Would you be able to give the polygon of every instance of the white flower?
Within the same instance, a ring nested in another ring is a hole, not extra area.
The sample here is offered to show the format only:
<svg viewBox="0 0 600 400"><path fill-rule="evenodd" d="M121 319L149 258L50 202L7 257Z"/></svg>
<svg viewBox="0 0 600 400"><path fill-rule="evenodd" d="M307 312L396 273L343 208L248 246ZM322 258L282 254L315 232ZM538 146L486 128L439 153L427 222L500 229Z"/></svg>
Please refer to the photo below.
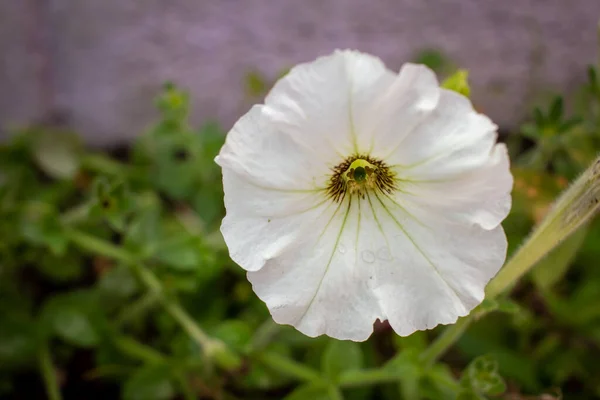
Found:
<svg viewBox="0 0 600 400"><path fill-rule="evenodd" d="M216 161L222 167L226 212L221 229L233 260L246 270L255 292L267 305L276 323L292 325L308 336L326 335L337 338L360 341L370 337L375 319L388 320L395 331L403 336L441 324L453 323L483 301L485 285L504 263L507 242L500 224L510 210L512 181L506 147L496 143L496 126L486 117L476 112L466 97L440 87L433 72L424 66L405 63L398 75L388 70L378 58L353 51L338 51L309 63L298 65L276 84L262 105L256 105L233 126Z"/></svg>

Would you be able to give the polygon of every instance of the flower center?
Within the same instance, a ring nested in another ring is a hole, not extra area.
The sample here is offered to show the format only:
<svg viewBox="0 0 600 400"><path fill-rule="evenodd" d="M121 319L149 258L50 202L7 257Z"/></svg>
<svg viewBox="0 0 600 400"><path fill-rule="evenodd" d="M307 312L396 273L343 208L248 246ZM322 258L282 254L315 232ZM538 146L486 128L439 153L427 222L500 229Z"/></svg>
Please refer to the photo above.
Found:
<svg viewBox="0 0 600 400"><path fill-rule="evenodd" d="M364 198L369 191L383 192L389 194L395 189L395 181L393 172L382 161L366 156L360 156L356 155L348 158L334 168L327 190L329 196L336 201L343 199L346 194L357 195Z"/></svg>

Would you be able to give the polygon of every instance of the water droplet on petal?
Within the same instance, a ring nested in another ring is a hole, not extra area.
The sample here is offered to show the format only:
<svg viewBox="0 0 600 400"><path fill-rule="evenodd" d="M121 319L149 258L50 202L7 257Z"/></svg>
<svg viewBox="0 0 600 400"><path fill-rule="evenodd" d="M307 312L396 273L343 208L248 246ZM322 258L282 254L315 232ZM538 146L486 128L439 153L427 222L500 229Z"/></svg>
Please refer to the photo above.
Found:
<svg viewBox="0 0 600 400"><path fill-rule="evenodd" d="M375 254L371 251L370 250L366 250L362 252L361 256L363 261L367 263L372 263L374 262L376 258Z"/></svg>
<svg viewBox="0 0 600 400"><path fill-rule="evenodd" d="M384 261L391 261L393 258L388 247L383 247L377 251L377 258Z"/></svg>
<svg viewBox="0 0 600 400"><path fill-rule="evenodd" d="M338 249L339 253L344 254L346 251L346 247L342 244L341 243L338 247Z"/></svg>

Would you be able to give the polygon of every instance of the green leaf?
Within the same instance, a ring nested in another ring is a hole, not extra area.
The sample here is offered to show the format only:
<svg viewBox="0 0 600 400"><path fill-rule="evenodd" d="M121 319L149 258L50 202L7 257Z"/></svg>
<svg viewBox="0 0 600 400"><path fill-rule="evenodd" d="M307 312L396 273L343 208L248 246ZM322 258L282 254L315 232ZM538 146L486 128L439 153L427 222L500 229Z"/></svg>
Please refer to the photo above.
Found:
<svg viewBox="0 0 600 400"><path fill-rule="evenodd" d="M171 239L161 245L157 250L155 256L156 259L175 269L182 270L194 270L199 268L201 260L201 256L199 253L199 244L197 238L189 235L185 235L178 238Z"/></svg>
<svg viewBox="0 0 600 400"><path fill-rule="evenodd" d="M468 82L468 71L466 70L460 69L444 80L441 86L446 89L454 91L467 97L471 96L470 95L470 88Z"/></svg>
<svg viewBox="0 0 600 400"><path fill-rule="evenodd" d="M137 280L130 268L124 265L117 265L102 275L97 284L98 292L101 297L110 301L122 301L132 296L140 290L139 285Z"/></svg>
<svg viewBox="0 0 600 400"><path fill-rule="evenodd" d="M122 388L122 396L123 400L165 400L172 399L175 395L175 390L171 380L171 366L164 364L149 365L139 369L126 380Z"/></svg>
<svg viewBox="0 0 600 400"><path fill-rule="evenodd" d="M561 120L563 112L563 100L561 96L556 96L558 97L555 97L550 107L548 118L551 123L556 124Z"/></svg>
<svg viewBox="0 0 600 400"><path fill-rule="evenodd" d="M33 141L33 155L36 162L45 173L56 179L72 179L79 169L82 149L81 143L78 135L72 132L58 131L41 131L36 134Z"/></svg>
<svg viewBox="0 0 600 400"><path fill-rule="evenodd" d="M498 362L491 356L481 356L471 362L463 374L461 381L463 387L473 389L474 392L486 395L500 395L506 391L506 385L498 372Z"/></svg>
<svg viewBox="0 0 600 400"><path fill-rule="evenodd" d="M93 185L94 203L90 210L90 215L103 217L116 231L123 231L127 224L129 218L136 205L127 185L125 182L119 179L113 181L109 181L104 178L100 178L95 181Z"/></svg>
<svg viewBox="0 0 600 400"><path fill-rule="evenodd" d="M305 384L298 387L291 393L284 398L284 400L330 400L327 388L320 385L309 384Z"/></svg>
<svg viewBox="0 0 600 400"><path fill-rule="evenodd" d="M76 292L70 292L54 296L46 303L42 312L42 317L50 331L54 333L62 339L74 345L82 347L92 347L98 344L101 337L102 321L102 316L92 292L86 291L80 291Z"/></svg>
<svg viewBox="0 0 600 400"><path fill-rule="evenodd" d="M546 124L546 119L543 113L539 107L535 107L533 111L534 113L534 119L535 123L538 128L543 128Z"/></svg>
<svg viewBox="0 0 600 400"><path fill-rule="evenodd" d="M412 334L408 336L403 337L398 335L393 335L392 339L398 350L406 350L411 349L421 351L425 349L428 344L428 340L427 335L425 331L417 331Z"/></svg>
<svg viewBox="0 0 600 400"><path fill-rule="evenodd" d="M356 370L361 369L364 363L363 354L359 344L354 342L348 341L331 340L325 350L321 361L324 374L334 381L338 379L339 375L343 372L351 370Z"/></svg>
<svg viewBox="0 0 600 400"><path fill-rule="evenodd" d="M541 289L546 290L550 288L560 281L561 281L585 240L587 229L581 229L577 231L561 244L554 249L532 269L531 274L533 280L537 287Z"/></svg>
<svg viewBox="0 0 600 400"><path fill-rule="evenodd" d="M248 73L247 72L245 80L246 92L249 96L257 97L265 94L267 90L267 83L265 78L257 71L252 71Z"/></svg>
<svg viewBox="0 0 600 400"><path fill-rule="evenodd" d="M229 347L237 351L242 351L247 346L251 339L253 333L250 327L244 322L240 320L230 320L222 323L212 332L212 336L221 340Z"/></svg>
<svg viewBox="0 0 600 400"><path fill-rule="evenodd" d="M20 226L21 233L25 239L36 245L43 245L52 251L54 255L63 255L67 248L69 241L60 222L57 214L53 207L48 204L35 202L27 204L24 208Z"/></svg>

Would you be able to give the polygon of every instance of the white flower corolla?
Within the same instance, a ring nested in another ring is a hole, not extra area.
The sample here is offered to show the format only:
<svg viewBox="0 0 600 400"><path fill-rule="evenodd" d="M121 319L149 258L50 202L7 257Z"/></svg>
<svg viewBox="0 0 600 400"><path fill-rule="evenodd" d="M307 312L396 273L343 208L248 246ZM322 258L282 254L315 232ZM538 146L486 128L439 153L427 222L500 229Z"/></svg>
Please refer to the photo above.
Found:
<svg viewBox="0 0 600 400"><path fill-rule="evenodd" d="M221 229L232 259L245 270L256 294L266 303L276 323L292 325L308 336L327 335L338 339L364 340L372 334L374 320L387 320L398 334L403 336L441 324L453 323L483 301L485 284L495 275L505 260L507 241L500 223L510 210L512 181L506 147L496 143L497 127L485 116L476 112L467 97L440 87L433 72L423 65L405 64L398 74L392 72L376 57L353 51L337 51L316 61L296 66L274 86L262 105L256 105L233 126L215 162L222 166L226 213Z"/></svg>

